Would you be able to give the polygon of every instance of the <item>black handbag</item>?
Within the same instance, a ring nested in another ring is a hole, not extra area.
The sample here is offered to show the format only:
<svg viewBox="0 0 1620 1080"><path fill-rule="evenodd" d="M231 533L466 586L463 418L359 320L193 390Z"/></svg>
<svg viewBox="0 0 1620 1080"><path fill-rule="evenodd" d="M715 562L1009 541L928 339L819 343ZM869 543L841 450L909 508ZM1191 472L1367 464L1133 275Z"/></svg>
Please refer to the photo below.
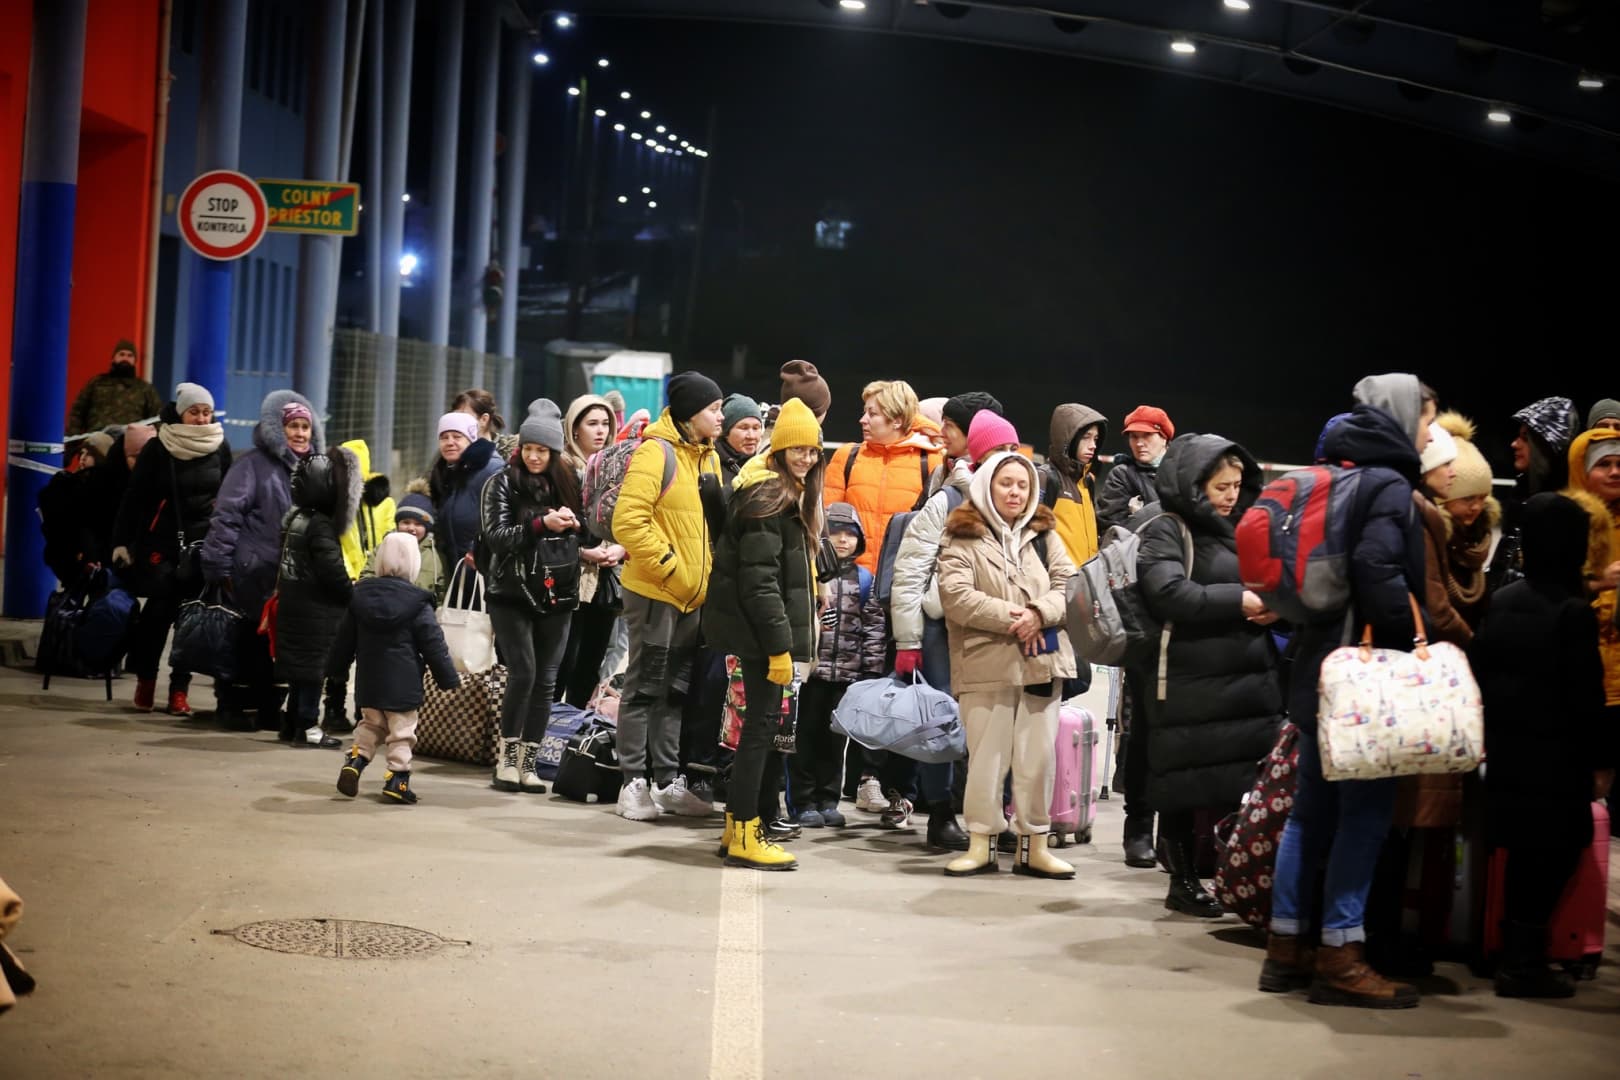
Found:
<svg viewBox="0 0 1620 1080"><path fill-rule="evenodd" d="M552 786L553 791L562 797L581 802L588 802L593 794L599 802L616 801L623 781L615 746L615 730L601 719L592 719L569 739L563 750Z"/></svg>
<svg viewBox="0 0 1620 1080"><path fill-rule="evenodd" d="M172 668L213 677L217 682L229 683L237 669L236 644L245 615L235 606L222 586L210 586L198 597L181 604L175 621L170 661Z"/></svg>

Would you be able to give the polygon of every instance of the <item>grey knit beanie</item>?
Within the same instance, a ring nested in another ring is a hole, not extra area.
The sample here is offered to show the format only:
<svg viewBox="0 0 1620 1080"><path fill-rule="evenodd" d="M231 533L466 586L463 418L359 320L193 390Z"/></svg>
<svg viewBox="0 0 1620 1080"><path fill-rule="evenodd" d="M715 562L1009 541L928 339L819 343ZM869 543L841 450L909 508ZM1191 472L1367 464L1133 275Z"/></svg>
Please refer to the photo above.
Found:
<svg viewBox="0 0 1620 1080"><path fill-rule="evenodd" d="M532 443L543 445L556 452L562 452L564 445L564 432L561 409L550 399L540 398L530 403L527 416L519 429L519 444Z"/></svg>

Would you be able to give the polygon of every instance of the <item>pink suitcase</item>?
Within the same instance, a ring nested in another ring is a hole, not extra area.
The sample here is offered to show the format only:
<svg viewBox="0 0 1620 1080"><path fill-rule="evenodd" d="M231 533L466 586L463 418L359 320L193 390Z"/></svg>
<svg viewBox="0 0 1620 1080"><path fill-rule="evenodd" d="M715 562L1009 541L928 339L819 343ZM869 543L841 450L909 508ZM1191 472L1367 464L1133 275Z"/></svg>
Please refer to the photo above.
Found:
<svg viewBox="0 0 1620 1080"><path fill-rule="evenodd" d="M1065 705L1061 710L1055 748L1052 801L1050 808L1052 846L1062 847L1070 843L1090 844L1099 793L1096 754L1099 736L1094 716L1088 709Z"/></svg>
<svg viewBox="0 0 1620 1080"><path fill-rule="evenodd" d="M1602 803L1593 802L1594 834L1593 844L1583 856L1554 913L1548 932L1548 959L1577 968L1582 977L1594 978L1604 947L1608 894L1611 823L1608 811ZM1501 917L1506 852L1498 849L1490 859L1485 916L1484 941L1486 957L1493 957L1501 948L1499 921Z"/></svg>

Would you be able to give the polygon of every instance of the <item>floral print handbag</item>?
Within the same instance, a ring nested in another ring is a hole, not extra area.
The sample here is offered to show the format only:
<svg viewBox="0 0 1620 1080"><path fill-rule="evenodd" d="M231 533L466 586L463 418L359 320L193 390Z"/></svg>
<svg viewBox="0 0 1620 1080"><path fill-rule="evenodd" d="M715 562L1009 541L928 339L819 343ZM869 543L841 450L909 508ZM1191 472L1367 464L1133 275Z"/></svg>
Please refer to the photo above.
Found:
<svg viewBox="0 0 1620 1080"><path fill-rule="evenodd" d="M1449 643L1427 644L1416 599L1408 595L1414 623L1414 649L1410 652L1372 647L1370 626L1365 627L1360 645L1337 648L1323 661L1319 681L1318 738L1323 776L1330 781L1376 779L1424 774L1467 773L1477 768L1485 753L1482 697L1463 650Z"/></svg>
<svg viewBox="0 0 1620 1080"><path fill-rule="evenodd" d="M737 749L746 709L746 696L739 658L734 655L726 655L725 660L727 683L719 743L723 747L733 751ZM783 753L794 753L796 745L796 706L800 685L796 666L796 677L791 685L783 688L781 717L773 748Z"/></svg>

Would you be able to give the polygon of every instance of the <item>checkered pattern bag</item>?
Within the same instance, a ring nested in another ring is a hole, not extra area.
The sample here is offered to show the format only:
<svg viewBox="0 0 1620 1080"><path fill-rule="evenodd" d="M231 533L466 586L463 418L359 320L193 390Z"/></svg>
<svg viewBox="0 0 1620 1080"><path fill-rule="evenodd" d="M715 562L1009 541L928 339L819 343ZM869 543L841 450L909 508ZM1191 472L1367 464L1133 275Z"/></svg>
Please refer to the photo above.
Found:
<svg viewBox="0 0 1620 1080"><path fill-rule="evenodd" d="M439 690L430 673L424 677L424 700L420 710L415 755L491 767L496 759L500 711L506 688L508 675L505 665L497 665L489 670L477 674L461 673L461 688L449 691Z"/></svg>

